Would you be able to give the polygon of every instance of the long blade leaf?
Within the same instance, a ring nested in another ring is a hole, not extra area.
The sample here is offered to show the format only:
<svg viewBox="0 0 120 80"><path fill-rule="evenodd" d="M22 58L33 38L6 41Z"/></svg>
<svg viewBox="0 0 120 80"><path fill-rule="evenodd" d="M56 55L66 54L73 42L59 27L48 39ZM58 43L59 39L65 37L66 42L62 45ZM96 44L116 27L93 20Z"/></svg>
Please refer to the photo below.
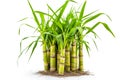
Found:
<svg viewBox="0 0 120 80"><path fill-rule="evenodd" d="M106 23L102 22L98 22L92 27L90 27L92 28L88 30L85 35L91 32L100 24L102 24L107 31L108 31L115 37L114 33L112 31Z"/></svg>
<svg viewBox="0 0 120 80"><path fill-rule="evenodd" d="M83 25L87 24L87 23L92 21L93 20L94 20L100 16L102 15L106 15L111 21L111 19L107 14L103 13L99 13L91 17L89 17L84 23L83 21Z"/></svg>
<svg viewBox="0 0 120 80"><path fill-rule="evenodd" d="M35 42L35 44L34 45L31 53L28 61L30 60L36 48L40 38L40 35Z"/></svg>
<svg viewBox="0 0 120 80"><path fill-rule="evenodd" d="M100 40L100 38L95 31L91 31L91 34L92 32L95 38L99 38ZM88 27L85 27L85 29L90 30L92 28Z"/></svg>
<svg viewBox="0 0 120 80"><path fill-rule="evenodd" d="M20 22L25 20L29 18L27 17L24 18L16 22Z"/></svg>
<svg viewBox="0 0 120 80"><path fill-rule="evenodd" d="M90 56L90 52L89 54L90 48L86 41L83 41L83 45L84 44L87 51L89 58Z"/></svg>
<svg viewBox="0 0 120 80"><path fill-rule="evenodd" d="M86 1L85 1L80 11L79 20L80 22L82 19L84 14L86 3Z"/></svg>
<svg viewBox="0 0 120 80"><path fill-rule="evenodd" d="M32 42L25 48L21 51L20 52L19 57L18 55L18 59L21 57L25 50L27 51L24 53L27 53L29 47L30 48L35 41Z"/></svg>
<svg viewBox="0 0 120 80"><path fill-rule="evenodd" d="M41 19L42 29L46 27L44 26L45 24L45 18L43 13L41 13L39 14Z"/></svg>
<svg viewBox="0 0 120 80"><path fill-rule="evenodd" d="M56 17L58 17L56 13L57 12L53 12L55 11L47 4L48 7Z"/></svg>
<svg viewBox="0 0 120 80"><path fill-rule="evenodd" d="M29 1L29 0L28 1L28 3L31 9L32 13L34 17L34 19L39 28L40 28L41 30L39 21L35 13L33 8L32 7L32 6Z"/></svg>
<svg viewBox="0 0 120 80"><path fill-rule="evenodd" d="M93 42L97 50L98 50L98 49L97 45L94 39L92 39Z"/></svg>
<svg viewBox="0 0 120 80"><path fill-rule="evenodd" d="M96 10L92 12L88 14L87 14L84 16L82 17L85 18L90 16L99 10Z"/></svg>
<svg viewBox="0 0 120 80"><path fill-rule="evenodd" d="M66 8L69 1L67 0L62 7L62 9L61 9L59 14L57 18L57 21L59 21L63 14Z"/></svg>

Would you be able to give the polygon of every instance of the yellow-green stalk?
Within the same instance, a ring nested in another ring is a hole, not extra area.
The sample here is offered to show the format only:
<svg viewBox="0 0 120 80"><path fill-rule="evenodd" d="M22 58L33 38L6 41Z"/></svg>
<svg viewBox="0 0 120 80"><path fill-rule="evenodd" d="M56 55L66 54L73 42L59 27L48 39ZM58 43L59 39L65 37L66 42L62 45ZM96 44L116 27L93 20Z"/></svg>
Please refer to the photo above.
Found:
<svg viewBox="0 0 120 80"><path fill-rule="evenodd" d="M70 45L66 45L65 52L65 69L68 73L70 70Z"/></svg>
<svg viewBox="0 0 120 80"><path fill-rule="evenodd" d="M44 70L46 73L49 69L48 64L48 60L47 53L46 44L44 42L43 47L43 54L44 66Z"/></svg>
<svg viewBox="0 0 120 80"><path fill-rule="evenodd" d="M61 51L57 50L57 71L59 71L59 67L60 59L60 52Z"/></svg>
<svg viewBox="0 0 120 80"><path fill-rule="evenodd" d="M79 49L77 49L77 70L79 70ZM78 45L77 44L77 46L78 46Z"/></svg>
<svg viewBox="0 0 120 80"><path fill-rule="evenodd" d="M56 56L55 49L55 45L53 43L50 47L50 71L55 71L56 69Z"/></svg>
<svg viewBox="0 0 120 80"><path fill-rule="evenodd" d="M71 69L72 71L76 71L77 69L77 59L76 46L76 41L74 40L72 44L71 59Z"/></svg>
<svg viewBox="0 0 120 80"><path fill-rule="evenodd" d="M82 73L84 71L83 60L83 45L80 41L80 43L79 47L80 45L79 50L79 68Z"/></svg>
<svg viewBox="0 0 120 80"><path fill-rule="evenodd" d="M50 49L47 50L47 55L48 67L50 70Z"/></svg>
<svg viewBox="0 0 120 80"><path fill-rule="evenodd" d="M59 69L58 74L60 75L64 75L65 62L65 49L63 48L61 48L60 58Z"/></svg>

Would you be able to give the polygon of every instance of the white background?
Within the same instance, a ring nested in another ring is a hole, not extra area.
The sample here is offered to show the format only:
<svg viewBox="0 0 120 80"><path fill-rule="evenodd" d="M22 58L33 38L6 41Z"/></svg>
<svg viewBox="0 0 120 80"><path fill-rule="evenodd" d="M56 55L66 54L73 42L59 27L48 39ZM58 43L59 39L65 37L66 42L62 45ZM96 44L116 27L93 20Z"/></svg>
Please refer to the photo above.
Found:
<svg viewBox="0 0 120 80"><path fill-rule="evenodd" d="M45 77L47 76L36 75L36 71L43 70L42 53L41 47L36 50L34 55L29 63L27 62L28 58L28 54L23 55L20 59L19 66L17 66L17 57L19 54L19 42L21 38L18 34L18 29L20 25L17 21L25 17L32 17L31 12L28 5L27 0L0 0L0 80L49 80L72 80L70 79L79 80L119 80L120 78L120 31L119 33L120 25L119 27L120 20L119 22L120 14L120 4L119 0L88 0L87 7L87 12L94 11L92 10L100 9L100 12L104 12L110 15L112 19L112 22L108 21L107 22L109 23L111 28L115 34L117 38L113 38L102 26L98 26L100 27L96 29L96 32L100 35L101 39L102 40L96 39L98 46L99 50L97 51L93 46L91 49L91 56L90 58L88 57L86 52L84 52L84 59L85 70L89 70L94 76L71 77L65 78ZM46 11L47 10L46 3L48 3L51 7L55 9L61 5L65 0L30 0L31 3L36 10ZM22 35L26 35L31 34L29 30L25 28ZM106 17L102 16L103 17L98 19L101 21L106 21ZM78 6L84 1L82 0L75 0L78 2ZM71 3L70 5L76 5Z"/></svg>

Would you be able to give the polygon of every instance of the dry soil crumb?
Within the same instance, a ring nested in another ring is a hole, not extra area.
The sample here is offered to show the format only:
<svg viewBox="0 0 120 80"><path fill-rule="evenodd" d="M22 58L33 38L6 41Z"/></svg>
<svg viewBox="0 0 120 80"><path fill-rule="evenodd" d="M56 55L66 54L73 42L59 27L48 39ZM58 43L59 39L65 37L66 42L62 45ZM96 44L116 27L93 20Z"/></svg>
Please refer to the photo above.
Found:
<svg viewBox="0 0 120 80"><path fill-rule="evenodd" d="M79 71L75 72L65 72L64 75L60 75L56 72L58 71L53 72L47 71L49 72L40 71L36 73L39 74L51 76L62 77L77 76L90 75L90 73L88 71L80 72Z"/></svg>

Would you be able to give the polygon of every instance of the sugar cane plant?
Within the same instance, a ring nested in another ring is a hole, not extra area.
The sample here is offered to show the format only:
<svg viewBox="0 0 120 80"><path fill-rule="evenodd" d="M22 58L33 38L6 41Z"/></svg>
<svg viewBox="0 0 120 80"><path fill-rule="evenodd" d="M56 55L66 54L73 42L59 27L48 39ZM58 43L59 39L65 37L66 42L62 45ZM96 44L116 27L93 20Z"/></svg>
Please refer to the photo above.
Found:
<svg viewBox="0 0 120 80"><path fill-rule="evenodd" d="M103 13L99 13L96 11L90 12L92 13L84 14L87 1L84 1L84 2L79 11L77 11L72 7L66 16L63 16L67 6L68 6L69 2L73 2L76 3L75 1L71 0L66 0L64 4L56 10L56 11L51 8L50 5L47 5L50 12L51 10L51 13L52 14L35 10L34 10L30 2L28 1L31 11L33 15L34 21L37 25L36 28L33 27L29 24L24 24L27 26L34 28L39 34L39 36L37 36L25 37L21 40L20 45L20 53L19 58L23 53L28 51L31 47L32 49L29 59L30 59L34 52L37 46L40 41L42 42L43 52L44 70L45 72L52 71L50 72L57 71L59 75L64 75L64 72L82 72L84 71L83 60L83 49L85 45L86 50L88 53L89 56L89 49L90 49L89 45L89 41L87 41L86 42L85 37L91 33L95 36L96 39L98 37L97 33L93 30L101 24L102 24L105 29L109 32L115 37L115 36L109 27L107 23L103 22L96 22L93 26L89 27L88 23L98 18L99 16L104 15L106 16L111 20L109 16L107 14ZM23 41L32 37L35 37L36 39L36 40L31 42L25 49L21 50L22 42ZM93 41L96 46L95 40L93 40ZM20 20L23 21L24 19ZM48 19L45 18L48 17Z"/></svg>

